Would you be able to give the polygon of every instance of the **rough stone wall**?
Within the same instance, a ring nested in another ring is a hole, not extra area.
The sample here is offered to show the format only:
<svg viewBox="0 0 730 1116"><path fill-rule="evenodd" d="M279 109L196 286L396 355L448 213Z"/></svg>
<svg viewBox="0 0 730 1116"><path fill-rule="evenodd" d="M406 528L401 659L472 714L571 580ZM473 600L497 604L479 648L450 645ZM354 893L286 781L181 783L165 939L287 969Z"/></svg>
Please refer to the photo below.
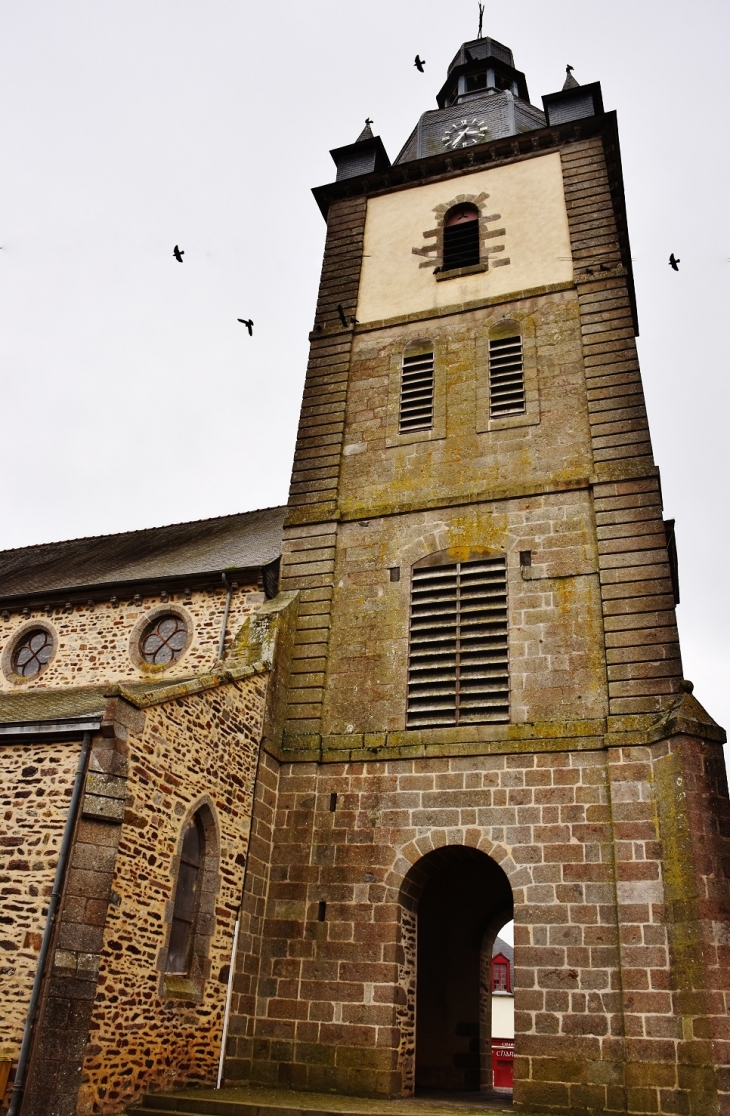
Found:
<svg viewBox="0 0 730 1116"><path fill-rule="evenodd" d="M118 1112L145 1090L214 1082L217 1069L227 977L236 914L239 907L252 804L253 787L265 696L265 678L260 676L148 709L143 730L129 736L127 800L112 883L112 896L101 949L98 990L94 1002L78 1112ZM208 961L201 999L169 991L163 978L175 883L174 871L183 824L202 801L210 805L219 826L217 882Z"/></svg>
<svg viewBox="0 0 730 1116"><path fill-rule="evenodd" d="M578 1108L582 1088L609 1101L611 1081L621 1083L620 979L610 809L604 752L500 755L363 764L289 765L282 766L264 930L266 948L261 958L254 1017L237 1021L236 1055L253 1080L311 1088L339 1088L353 1092L398 1094L408 1090L412 1077L412 959L404 948L415 939L410 921L402 934L399 888L411 865L430 850L448 844L470 844L495 857L510 878L516 906L516 1005L522 1062L517 1099L527 1106L545 1103L553 1091L539 1083L548 1065L558 1059L581 1065L579 1080L571 1086ZM327 903L325 921L318 921L319 902ZM338 794L335 812L329 807L332 792Z"/></svg>
<svg viewBox="0 0 730 1116"><path fill-rule="evenodd" d="M564 183L580 310L585 375L596 482L594 488L608 671L610 714L622 716L656 712L681 688L682 668L672 588L663 523L659 472L654 463L635 340L636 332L625 269L621 265L620 237L611 194L621 184L610 181L606 156L615 140L608 135L567 145L562 152Z"/></svg>
<svg viewBox="0 0 730 1116"><path fill-rule="evenodd" d="M728 1045L728 923L730 919L730 807L722 746L682 736L644 748L610 749L609 764L616 844L617 898L621 926L622 994L626 1033L626 1098L629 1112L704 1112L727 1108L730 1049Z"/></svg>
<svg viewBox="0 0 730 1116"><path fill-rule="evenodd" d="M266 926L266 912L270 882L280 765L276 759L262 751L260 755L256 781L254 805L247 858L246 881L234 978L227 1056L224 1069L226 1081L246 1080L250 1077L252 1056L252 1022L256 1015L260 972L263 959L270 956L272 946L264 937Z"/></svg>
<svg viewBox="0 0 730 1116"><path fill-rule="evenodd" d="M87 1041L90 1012L97 985L99 957L110 896L112 876L120 829L118 822L122 801L104 796L103 802L85 792L75 828L64 880L62 901L55 920L40 1004L34 1027L32 1048L23 1100L24 1116L74 1116L83 1056ZM103 778L116 785L117 794L123 787L124 761L108 738L98 734L93 741L87 767L85 790ZM116 739L124 738L126 726L123 715L114 726Z"/></svg>
<svg viewBox="0 0 730 1116"><path fill-rule="evenodd" d="M433 849L452 844L476 847L493 857L508 874L515 902L515 1104L525 1111L700 1113L714 1110L714 1094L726 1091L728 978L727 957L729 808L719 745L678 738L646 747L345 764L283 764L274 811L275 782L266 784L269 873L259 872L253 892L263 949L239 953L239 973L245 973L247 994L236 1001L226 1077L312 1089L407 1095L413 1087L414 981L417 989L414 915L399 902L400 888L411 866Z"/></svg>
<svg viewBox="0 0 730 1116"><path fill-rule="evenodd" d="M578 307L575 291L567 290L532 298L516 297L473 309L417 321L395 321L380 329L358 328L353 345L338 503L344 519L368 519L378 515L558 489L588 484L592 463ZM522 335L525 365L535 372L537 399L534 411L491 422L482 411L482 396L487 393L489 331L508 319ZM434 387L436 398L443 392L445 414L442 429L400 436L389 432L397 427L398 393L402 355L409 342L427 338L434 346Z"/></svg>
<svg viewBox="0 0 730 1116"><path fill-rule="evenodd" d="M281 589L300 591L299 624L296 636L288 700L287 724L296 732L317 730L321 710L332 591L332 547L335 524L329 521L336 507L341 454L344 434L349 367L360 271L366 209L366 199L358 197L338 201L330 207L323 267L294 458L287 519L282 550ZM342 324L337 307L341 307L347 324Z"/></svg>
<svg viewBox="0 0 730 1116"><path fill-rule="evenodd" d="M339 527L328 663L328 684L322 720L323 746L333 748L381 747L395 742L442 743L457 730L435 730L403 733L405 723L411 567L426 555L451 548L485 546L506 554L508 571L509 642L512 724L535 724L551 721L595 722L593 730L600 733L607 710L600 593L589 494L579 490L519 499L346 523ZM520 564L520 551L531 550L533 566L525 570ZM473 725L461 729L459 738L474 741ZM400 581L390 581L389 567L400 566ZM508 736L508 726L492 726L487 731Z"/></svg>
<svg viewBox="0 0 730 1116"><path fill-rule="evenodd" d="M46 919L47 905L52 886L80 750L80 742L69 742L2 745L0 749L0 967L3 1024L0 1036L0 1060L17 1060Z"/></svg>
<svg viewBox="0 0 730 1116"><path fill-rule="evenodd" d="M195 592L189 597L181 593L169 595L165 602L160 596L137 602L125 597L114 606L108 599L91 606L78 606L46 612L43 608L28 611L27 615L14 613L0 615L0 656L11 645L19 632L31 623L40 623L56 633L57 649L49 665L36 677L21 682L13 681L0 670L0 692L57 688L72 685L91 685L99 682L184 677L210 668L217 659L226 592L223 588L205 592ZM191 619L193 638L187 650L176 663L165 669L136 664L130 654L130 643L135 628L150 610L166 603L181 609ZM265 600L256 585L242 587L233 594L227 629L227 648L244 620Z"/></svg>

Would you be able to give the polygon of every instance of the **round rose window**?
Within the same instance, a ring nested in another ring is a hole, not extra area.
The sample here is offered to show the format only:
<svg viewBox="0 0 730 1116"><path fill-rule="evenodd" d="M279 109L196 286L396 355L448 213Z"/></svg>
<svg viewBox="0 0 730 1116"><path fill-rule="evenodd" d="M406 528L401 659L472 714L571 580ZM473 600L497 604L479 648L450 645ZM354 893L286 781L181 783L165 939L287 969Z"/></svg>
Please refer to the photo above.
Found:
<svg viewBox="0 0 730 1116"><path fill-rule="evenodd" d="M13 651L12 660L12 668L15 674L25 678L31 678L38 674L49 662L53 654L53 640L50 632L42 628L38 628L27 632L21 637Z"/></svg>
<svg viewBox="0 0 730 1116"><path fill-rule="evenodd" d="M171 613L158 617L147 626L140 641L140 655L146 663L157 666L171 664L178 660L186 648L188 641L188 628L182 617Z"/></svg>

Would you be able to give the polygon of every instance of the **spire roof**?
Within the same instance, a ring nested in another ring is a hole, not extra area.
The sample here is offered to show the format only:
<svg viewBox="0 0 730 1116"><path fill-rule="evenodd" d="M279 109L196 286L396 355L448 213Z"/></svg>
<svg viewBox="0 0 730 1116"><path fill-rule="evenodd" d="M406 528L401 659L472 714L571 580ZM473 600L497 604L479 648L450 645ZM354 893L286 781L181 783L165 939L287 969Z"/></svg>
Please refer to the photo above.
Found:
<svg viewBox="0 0 730 1116"><path fill-rule="evenodd" d="M573 68L569 64L566 68L566 77L562 89L565 90L573 88L578 88L580 84L573 76L572 71Z"/></svg>

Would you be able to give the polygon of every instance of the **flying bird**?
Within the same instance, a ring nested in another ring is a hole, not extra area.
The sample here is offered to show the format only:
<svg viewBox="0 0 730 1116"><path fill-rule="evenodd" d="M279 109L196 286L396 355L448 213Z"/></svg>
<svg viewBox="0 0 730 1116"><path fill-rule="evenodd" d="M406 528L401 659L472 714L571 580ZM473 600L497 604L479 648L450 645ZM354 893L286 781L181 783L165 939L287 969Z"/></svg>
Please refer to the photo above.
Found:
<svg viewBox="0 0 730 1116"><path fill-rule="evenodd" d="M254 326L253 320L249 319L250 320L242 319L237 319L240 323L245 325L247 329L250 336L252 336L253 328L253 324Z"/></svg>
<svg viewBox="0 0 730 1116"><path fill-rule="evenodd" d="M681 260L676 258L672 251L669 258L669 264L673 270L678 272Z"/></svg>
<svg viewBox="0 0 730 1116"><path fill-rule="evenodd" d="M419 72L424 73L425 60L421 60L418 53L415 58L414 65L417 68Z"/></svg>
<svg viewBox="0 0 730 1116"><path fill-rule="evenodd" d="M343 327L347 328L349 324L343 308L342 304L338 304L337 308L339 317Z"/></svg>
<svg viewBox="0 0 730 1116"><path fill-rule="evenodd" d="M185 253L183 249L182 251L176 243L174 248L173 255L176 260L181 263L184 262L182 258Z"/></svg>

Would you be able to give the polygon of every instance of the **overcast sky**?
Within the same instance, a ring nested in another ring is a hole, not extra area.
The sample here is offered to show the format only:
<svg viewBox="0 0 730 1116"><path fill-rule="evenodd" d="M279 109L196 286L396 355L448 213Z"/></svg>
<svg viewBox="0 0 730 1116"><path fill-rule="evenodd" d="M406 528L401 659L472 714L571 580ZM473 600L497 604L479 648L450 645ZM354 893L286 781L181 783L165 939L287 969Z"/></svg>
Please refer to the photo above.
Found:
<svg viewBox="0 0 730 1116"><path fill-rule="evenodd" d="M2 373L2 548L206 517L285 502L325 229L309 188L334 178L329 149L354 141L369 114L393 159L423 110L432 108L453 53L478 30L476 0L280 0L266 5L243 0L0 0L0 366ZM730 407L726 331L730 269L728 142L730 5L719 0L487 0L484 31L512 48L534 102L561 87L567 62L581 83L601 80L605 106L618 111L641 331L640 353L656 458L662 470L665 515L677 519L682 599L679 610L686 673L714 717L730 726L728 581L722 564L729 545L727 424ZM683 260L678 276L666 265L670 250ZM186 251L182 267L171 256L176 242ZM412 65L416 50L427 63L423 76ZM253 317L253 339L235 319Z"/></svg>

